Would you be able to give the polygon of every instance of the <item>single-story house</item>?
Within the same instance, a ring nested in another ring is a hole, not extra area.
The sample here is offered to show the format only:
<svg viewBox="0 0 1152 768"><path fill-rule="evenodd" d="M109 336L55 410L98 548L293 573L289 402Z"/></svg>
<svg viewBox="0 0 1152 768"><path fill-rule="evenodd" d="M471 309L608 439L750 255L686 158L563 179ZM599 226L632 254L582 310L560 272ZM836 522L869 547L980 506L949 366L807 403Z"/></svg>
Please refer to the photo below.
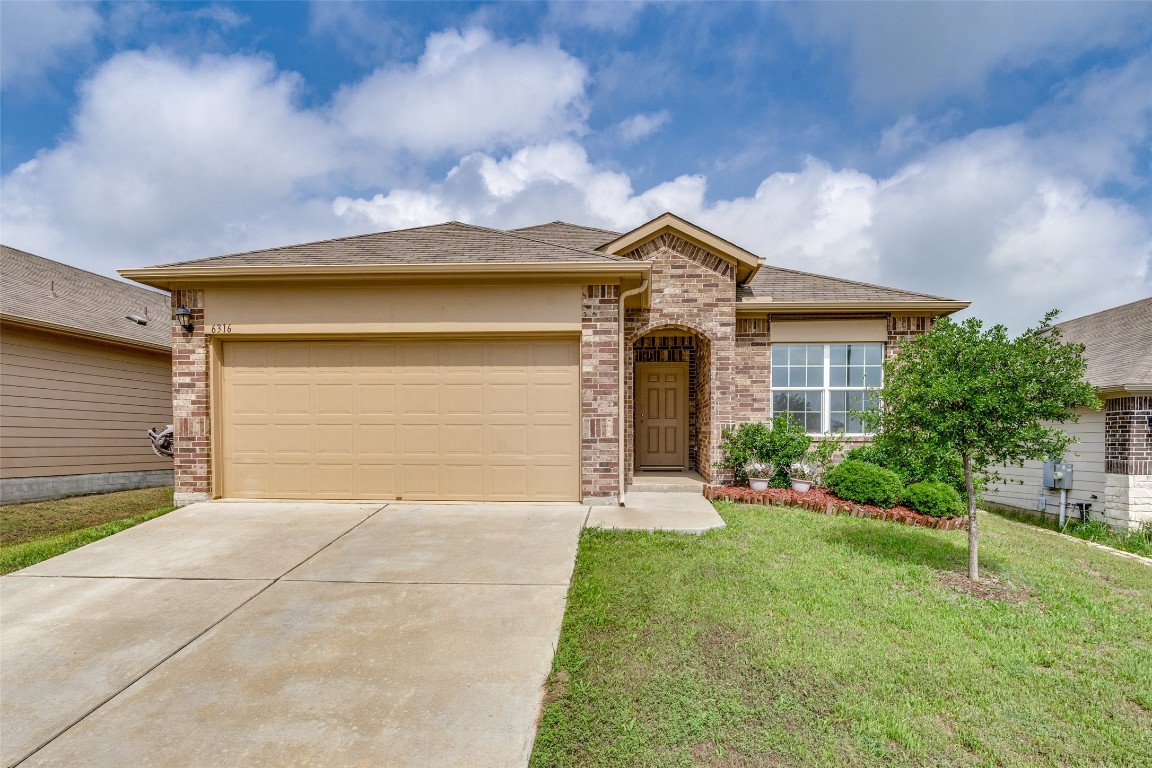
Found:
<svg viewBox="0 0 1152 768"><path fill-rule="evenodd" d="M150 427L171 424L172 406L171 368L171 309L168 295L98 275L6 246L0 246L0 502L11 503L150 486L172 485L172 461L154 454L146 433Z"/></svg>
<svg viewBox="0 0 1152 768"><path fill-rule="evenodd" d="M1133 529L1152 524L1152 297L1057 324L1064 341L1085 344L1086 379L1099 388L1102 410L1080 409L1078 422L1063 425L1064 430L1078 439L1061 459L1072 465L1072 487L1066 490L1067 515L1076 520L1084 509L1088 519L1104 520L1115 529ZM998 470L1005 481L994 484L985 492L984 499L997 505L1056 514L1060 491L1045 487L1042 462L1028 461L1022 467L1010 466Z"/></svg>
<svg viewBox="0 0 1152 768"><path fill-rule="evenodd" d="M173 327L176 492L178 504L217 497L442 500L620 501L636 472L652 469L696 471L707 481L721 481L721 427L786 411L800 417L812 433L862 430L853 414L868 398L864 387L878 384L885 350L969 303L766 265L760 257L673 214L665 214L625 234L560 222L505 231L455 222L120 271L128 278L172 292L173 309L182 319Z"/></svg>

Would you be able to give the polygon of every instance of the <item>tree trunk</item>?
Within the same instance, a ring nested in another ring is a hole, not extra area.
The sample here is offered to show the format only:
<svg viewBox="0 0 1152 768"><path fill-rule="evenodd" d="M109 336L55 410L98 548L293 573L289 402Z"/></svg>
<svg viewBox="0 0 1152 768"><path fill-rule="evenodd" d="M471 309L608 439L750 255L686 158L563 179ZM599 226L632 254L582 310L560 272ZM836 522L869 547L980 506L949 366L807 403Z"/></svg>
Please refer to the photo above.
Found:
<svg viewBox="0 0 1152 768"><path fill-rule="evenodd" d="M979 581L978 551L978 533L976 509L976 498L971 457L967 454L963 454L963 461L968 507L969 530L968 535L968 573L970 580Z"/></svg>

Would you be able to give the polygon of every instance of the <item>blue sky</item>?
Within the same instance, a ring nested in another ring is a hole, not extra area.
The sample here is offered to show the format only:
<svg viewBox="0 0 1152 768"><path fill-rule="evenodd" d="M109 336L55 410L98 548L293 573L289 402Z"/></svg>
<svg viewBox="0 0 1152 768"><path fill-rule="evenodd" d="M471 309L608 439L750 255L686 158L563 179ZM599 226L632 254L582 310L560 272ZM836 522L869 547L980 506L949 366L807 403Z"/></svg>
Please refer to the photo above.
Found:
<svg viewBox="0 0 1152 768"><path fill-rule="evenodd" d="M504 228L560 219L625 231L669 209L783 266L974 300L973 313L1020 330L1054 306L1073 317L1152 295L1152 3L1056 3L57 3L0 1L0 195L0 227L5 244L98 271L455 219Z"/></svg>

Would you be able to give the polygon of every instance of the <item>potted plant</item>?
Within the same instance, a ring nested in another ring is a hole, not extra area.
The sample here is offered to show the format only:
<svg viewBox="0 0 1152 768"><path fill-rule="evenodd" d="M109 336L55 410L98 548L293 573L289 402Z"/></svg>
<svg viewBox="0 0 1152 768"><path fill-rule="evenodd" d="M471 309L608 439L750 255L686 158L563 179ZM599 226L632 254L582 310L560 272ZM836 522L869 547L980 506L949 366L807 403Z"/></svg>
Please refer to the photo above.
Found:
<svg viewBox="0 0 1152 768"><path fill-rule="evenodd" d="M719 466L733 471L737 483L748 481L751 488L760 489L761 483L752 484L752 480L768 480L768 487L788 487L788 466L803 459L811 444L811 438L806 434L802 425L787 414L779 414L768 424L753 422L727 426L722 430L722 446L723 456Z"/></svg>
<svg viewBox="0 0 1152 768"><path fill-rule="evenodd" d="M774 467L769 463L761 461L751 461L745 465L744 471L748 478L749 486L753 491L761 492L767 490L770 482L775 473Z"/></svg>
<svg viewBox="0 0 1152 768"><path fill-rule="evenodd" d="M799 493L806 493L811 490L814 480L815 468L810 464L802 462L798 462L791 465L789 473L791 480L791 486L793 490Z"/></svg>

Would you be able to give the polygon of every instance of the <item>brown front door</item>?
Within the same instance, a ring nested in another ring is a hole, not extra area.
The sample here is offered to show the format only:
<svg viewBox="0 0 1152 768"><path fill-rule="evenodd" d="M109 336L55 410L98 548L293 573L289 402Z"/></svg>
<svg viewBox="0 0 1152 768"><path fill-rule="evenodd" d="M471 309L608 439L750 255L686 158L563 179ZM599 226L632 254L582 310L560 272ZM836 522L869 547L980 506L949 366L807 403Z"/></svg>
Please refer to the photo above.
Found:
<svg viewBox="0 0 1152 768"><path fill-rule="evenodd" d="M687 388L688 366L683 363L642 363L636 365L636 443L637 465L641 468L685 468L687 451Z"/></svg>

